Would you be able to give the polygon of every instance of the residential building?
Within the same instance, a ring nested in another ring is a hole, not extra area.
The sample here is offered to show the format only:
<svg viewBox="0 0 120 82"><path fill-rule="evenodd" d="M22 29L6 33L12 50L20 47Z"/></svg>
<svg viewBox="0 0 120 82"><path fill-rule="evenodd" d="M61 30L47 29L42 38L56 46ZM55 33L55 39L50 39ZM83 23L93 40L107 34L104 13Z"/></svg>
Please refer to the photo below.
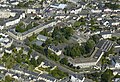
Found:
<svg viewBox="0 0 120 82"><path fill-rule="evenodd" d="M120 56L115 56L111 58L112 62L112 64L115 68L120 69Z"/></svg>
<svg viewBox="0 0 120 82"><path fill-rule="evenodd" d="M47 39L47 37L39 34L37 37L37 41L38 40L45 42Z"/></svg>
<svg viewBox="0 0 120 82"><path fill-rule="evenodd" d="M107 39L108 38L112 38L112 33L110 32L102 32L99 34L103 37L101 38Z"/></svg>
<svg viewBox="0 0 120 82"><path fill-rule="evenodd" d="M68 62L74 66L74 67L87 68L92 66L96 66L98 62L99 62L101 58L104 54L104 53L109 51L112 47L114 43L114 42L106 40L103 40L99 41L99 43L95 46L94 50L91 55L90 57L84 58L79 58L71 59L73 58L68 58Z"/></svg>
<svg viewBox="0 0 120 82"><path fill-rule="evenodd" d="M52 4L54 5L50 5L50 7L59 9L63 9L68 5L64 4Z"/></svg>
<svg viewBox="0 0 120 82"><path fill-rule="evenodd" d="M70 82L84 82L85 78L85 77L81 75L77 76L79 75L71 75L70 78Z"/></svg>
<svg viewBox="0 0 120 82"><path fill-rule="evenodd" d="M48 48L50 50L53 52L58 56L60 56L62 54L62 50L57 47L58 46L53 45L49 45Z"/></svg>

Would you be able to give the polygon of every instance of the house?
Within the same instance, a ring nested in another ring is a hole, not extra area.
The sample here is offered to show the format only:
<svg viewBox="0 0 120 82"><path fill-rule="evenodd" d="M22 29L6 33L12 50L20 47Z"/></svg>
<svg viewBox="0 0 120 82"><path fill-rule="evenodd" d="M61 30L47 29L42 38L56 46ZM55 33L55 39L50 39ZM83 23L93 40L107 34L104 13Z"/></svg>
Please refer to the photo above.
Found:
<svg viewBox="0 0 120 82"><path fill-rule="evenodd" d="M79 9L71 10L71 13L77 14L81 12L82 10L82 8L77 8Z"/></svg>
<svg viewBox="0 0 120 82"><path fill-rule="evenodd" d="M45 62L40 62L42 63L38 66L40 67L47 68L51 66L47 65L49 66L45 65Z"/></svg>
<svg viewBox="0 0 120 82"><path fill-rule="evenodd" d="M46 82L57 82L57 79L53 77L49 76L46 74L42 74L38 76L40 77L37 79L42 80L44 80Z"/></svg>
<svg viewBox="0 0 120 82"><path fill-rule="evenodd" d="M20 3L16 0L8 0L9 3L13 5L18 5Z"/></svg>
<svg viewBox="0 0 120 82"><path fill-rule="evenodd" d="M3 22L2 20L0 24L0 28L2 31L3 27L7 26L6 27L17 24L18 23L19 23L22 18L25 18L25 13L22 11L18 11L10 10L12 11L8 14L6 15L9 15L4 17L10 17L11 15L11 18L5 20L4 18ZM3 14L2 16L4 16Z"/></svg>
<svg viewBox="0 0 120 82"><path fill-rule="evenodd" d="M0 47L0 59L3 55L4 57L4 51L2 47Z"/></svg>
<svg viewBox="0 0 120 82"><path fill-rule="evenodd" d="M70 78L70 82L84 82L85 78L84 76L78 75L71 75Z"/></svg>
<svg viewBox="0 0 120 82"><path fill-rule="evenodd" d="M56 54L58 56L60 56L62 54L62 50L58 48L58 47L53 45L49 45L48 48L50 50Z"/></svg>
<svg viewBox="0 0 120 82"><path fill-rule="evenodd" d="M32 43L35 44L38 46L42 46L43 42L38 40L37 40Z"/></svg>
<svg viewBox="0 0 120 82"><path fill-rule="evenodd" d="M36 13L36 9L28 9L27 8L26 13L30 14L28 13Z"/></svg>
<svg viewBox="0 0 120 82"><path fill-rule="evenodd" d="M21 12L18 11L16 14L17 15L13 18L5 21L5 26L9 26L14 25L18 23L19 23L22 18L25 18L25 13Z"/></svg>
<svg viewBox="0 0 120 82"><path fill-rule="evenodd" d="M6 50L5 48L5 52L9 54L13 53L12 52L12 49L11 48L7 48Z"/></svg>
<svg viewBox="0 0 120 82"><path fill-rule="evenodd" d="M115 78L114 82L120 82L120 78Z"/></svg>
<svg viewBox="0 0 120 82"><path fill-rule="evenodd" d="M55 5L50 5L50 7L59 9L63 9L68 5L64 4L53 4Z"/></svg>
<svg viewBox="0 0 120 82"><path fill-rule="evenodd" d="M101 13L103 11L101 10L91 10L92 13Z"/></svg>
<svg viewBox="0 0 120 82"><path fill-rule="evenodd" d="M78 0L68 0L68 2L72 2L72 3L76 4L80 1Z"/></svg>
<svg viewBox="0 0 120 82"><path fill-rule="evenodd" d="M43 35L38 34L40 35L37 36L37 40L39 40L45 42L47 39L47 37Z"/></svg>
<svg viewBox="0 0 120 82"><path fill-rule="evenodd" d="M112 34L109 30L109 32L102 32L99 34L103 37L101 38L107 39L108 38L112 38Z"/></svg>
<svg viewBox="0 0 120 82"><path fill-rule="evenodd" d="M8 10L1 10L0 8L0 18L9 18L10 16L13 17L17 14L15 12L11 12Z"/></svg>
<svg viewBox="0 0 120 82"><path fill-rule="evenodd" d="M89 38L89 36L87 36L79 32L75 33L71 38L72 40L78 42L81 46L81 43L86 42Z"/></svg>
<svg viewBox="0 0 120 82"><path fill-rule="evenodd" d="M115 68L120 69L120 56L115 56L111 58L112 62L112 64Z"/></svg>
<svg viewBox="0 0 120 82"><path fill-rule="evenodd" d="M2 33L0 35L1 35L0 40L0 45L6 48L8 48L12 45L13 41L13 39L11 39L8 37L9 36Z"/></svg>
<svg viewBox="0 0 120 82"><path fill-rule="evenodd" d="M105 26L109 26L110 24L110 22L108 21L106 21L102 24Z"/></svg>

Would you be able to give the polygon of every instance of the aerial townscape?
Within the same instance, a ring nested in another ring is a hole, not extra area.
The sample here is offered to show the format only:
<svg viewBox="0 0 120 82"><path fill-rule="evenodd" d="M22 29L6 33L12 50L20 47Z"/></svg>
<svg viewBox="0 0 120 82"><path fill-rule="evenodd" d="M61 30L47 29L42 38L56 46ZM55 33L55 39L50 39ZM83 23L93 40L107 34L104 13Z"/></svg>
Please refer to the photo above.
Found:
<svg viewBox="0 0 120 82"><path fill-rule="evenodd" d="M0 82L120 82L120 0L0 0Z"/></svg>

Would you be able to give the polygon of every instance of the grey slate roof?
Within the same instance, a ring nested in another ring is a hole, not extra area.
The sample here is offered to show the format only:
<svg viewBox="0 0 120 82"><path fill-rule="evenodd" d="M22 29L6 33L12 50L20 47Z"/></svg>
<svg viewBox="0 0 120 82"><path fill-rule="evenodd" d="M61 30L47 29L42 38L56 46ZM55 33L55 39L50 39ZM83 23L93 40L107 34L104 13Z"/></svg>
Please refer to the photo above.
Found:
<svg viewBox="0 0 120 82"><path fill-rule="evenodd" d="M95 46L98 48L102 50L103 51L107 52L109 49L110 51L110 49L113 45L114 43L112 41L108 40L103 40L99 41L99 43Z"/></svg>
<svg viewBox="0 0 120 82"><path fill-rule="evenodd" d="M38 39L42 39L46 41L47 39L47 37L43 35L40 35L40 33L37 37Z"/></svg>
<svg viewBox="0 0 120 82"><path fill-rule="evenodd" d="M37 41L33 42L34 43L38 46L40 46L44 43L41 41L35 40Z"/></svg>

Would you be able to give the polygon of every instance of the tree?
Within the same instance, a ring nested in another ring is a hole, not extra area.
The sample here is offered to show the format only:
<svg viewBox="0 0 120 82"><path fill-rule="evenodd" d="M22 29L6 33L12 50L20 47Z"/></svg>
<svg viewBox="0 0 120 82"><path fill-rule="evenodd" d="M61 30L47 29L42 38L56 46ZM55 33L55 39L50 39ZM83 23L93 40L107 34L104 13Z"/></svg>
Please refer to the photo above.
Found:
<svg viewBox="0 0 120 82"><path fill-rule="evenodd" d="M73 33L74 32L72 27L65 27L61 29L61 33L65 36L66 39L70 39L69 38Z"/></svg>
<svg viewBox="0 0 120 82"><path fill-rule="evenodd" d="M96 43L98 43L99 39L100 41L101 36L99 35L94 35L90 38Z"/></svg>
<svg viewBox="0 0 120 82"><path fill-rule="evenodd" d="M47 31L47 29L44 29L39 33L45 36L48 36L49 35Z"/></svg>
<svg viewBox="0 0 120 82"><path fill-rule="evenodd" d="M47 55L48 57L49 58L55 61L59 61L60 57L53 53L51 53Z"/></svg>
<svg viewBox="0 0 120 82"><path fill-rule="evenodd" d="M37 66L37 61L33 58L31 58L31 63L33 66Z"/></svg>
<svg viewBox="0 0 120 82"><path fill-rule="evenodd" d="M62 58L60 61L61 64L63 64L67 65L68 63L68 59L66 58Z"/></svg>
<svg viewBox="0 0 120 82"><path fill-rule="evenodd" d="M5 75L5 80L2 82L14 82L16 80L8 75L6 77Z"/></svg>
<svg viewBox="0 0 120 82"><path fill-rule="evenodd" d="M101 76L101 82L112 82L113 75L113 71L109 69L107 69Z"/></svg>
<svg viewBox="0 0 120 82"><path fill-rule="evenodd" d="M88 40L86 43L85 47L86 51L86 55L87 53L91 53L89 52L94 48L95 44L96 43L92 40Z"/></svg>
<svg viewBox="0 0 120 82"><path fill-rule="evenodd" d="M80 57L83 53L84 55L85 50L84 52L84 47L79 46L79 44L73 44L71 45L66 47L64 51L64 54L73 58L76 57Z"/></svg>
<svg viewBox="0 0 120 82"><path fill-rule="evenodd" d="M62 79L68 76L68 74L62 71L57 68L55 68L55 69L50 71L50 74L54 77L58 79Z"/></svg>
<svg viewBox="0 0 120 82"><path fill-rule="evenodd" d="M45 59L43 59L39 56L37 60L37 63L38 65L42 63L41 62Z"/></svg>

